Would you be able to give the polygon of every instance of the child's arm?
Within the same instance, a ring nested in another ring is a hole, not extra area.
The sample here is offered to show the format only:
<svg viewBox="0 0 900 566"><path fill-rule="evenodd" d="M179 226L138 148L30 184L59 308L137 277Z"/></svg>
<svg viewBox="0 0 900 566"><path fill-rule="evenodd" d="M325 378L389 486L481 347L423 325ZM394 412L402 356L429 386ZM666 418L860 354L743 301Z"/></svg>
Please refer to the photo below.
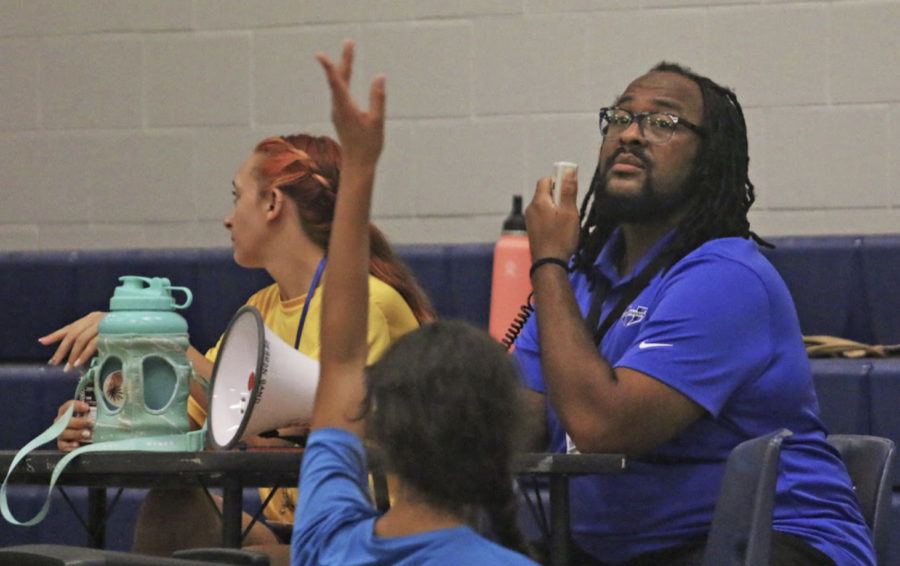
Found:
<svg viewBox="0 0 900 566"><path fill-rule="evenodd" d="M323 290L320 365L320 375L310 428L339 427L363 436L365 424L357 418L365 392L364 373L367 354L368 275L369 271L369 214L376 164L383 146L385 95L383 76L372 80L368 112L359 109L348 92L352 68L354 44L345 40L341 61L336 66L322 53L316 55L326 74L332 95L332 118L343 152L342 165L328 254L328 263Z"/></svg>

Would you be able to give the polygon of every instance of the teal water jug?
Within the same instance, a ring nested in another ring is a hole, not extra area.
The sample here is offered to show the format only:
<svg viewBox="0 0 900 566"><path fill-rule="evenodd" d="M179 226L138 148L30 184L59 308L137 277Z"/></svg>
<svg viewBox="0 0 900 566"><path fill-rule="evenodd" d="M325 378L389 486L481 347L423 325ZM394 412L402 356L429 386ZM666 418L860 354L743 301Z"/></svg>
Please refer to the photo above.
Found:
<svg viewBox="0 0 900 566"><path fill-rule="evenodd" d="M188 340L187 323L175 310L187 308L193 300L190 290L184 287L173 287L167 278L123 276L110 301L110 312L101 319L98 329L97 354L75 390L76 399L92 388L96 403L96 416L92 443L85 444L65 455L55 464L42 508L31 519L21 520L13 516L8 504L7 484L15 469L33 451L57 438L69 424L74 408L71 403L53 424L17 452L0 487L0 514L13 525L30 526L41 522L49 511L53 487L69 463L83 453L95 451L203 451L206 428L190 432L187 405L192 368L187 356ZM186 298L180 305L171 294L175 291L183 292Z"/></svg>
<svg viewBox="0 0 900 566"><path fill-rule="evenodd" d="M186 308L192 303L192 293L185 287L174 287L167 278L131 276L122 276L110 300L110 312L101 319L97 344L98 352L84 378L93 384L97 405L93 439L95 443L128 438L182 434L188 431L187 399L189 395L191 364L186 354L189 345L187 321L175 311ZM173 292L182 292L186 300L177 304Z"/></svg>

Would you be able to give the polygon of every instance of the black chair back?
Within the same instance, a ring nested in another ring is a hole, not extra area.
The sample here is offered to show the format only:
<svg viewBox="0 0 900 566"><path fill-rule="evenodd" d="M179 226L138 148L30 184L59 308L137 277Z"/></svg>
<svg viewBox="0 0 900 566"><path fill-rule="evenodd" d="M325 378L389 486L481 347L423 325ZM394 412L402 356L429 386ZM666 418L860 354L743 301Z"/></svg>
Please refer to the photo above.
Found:
<svg viewBox="0 0 900 566"><path fill-rule="evenodd" d="M791 432L786 428L760 437L744 441L733 449L727 460L726 469L715 508L703 560L703 566L768 566L769 563L775 490L782 442Z"/></svg>
<svg viewBox="0 0 900 566"><path fill-rule="evenodd" d="M894 463L895 443L890 439L871 435L831 434L827 439L839 452L844 462L853 485L864 518L872 533L872 539L878 563L887 565L891 508L893 467Z"/></svg>

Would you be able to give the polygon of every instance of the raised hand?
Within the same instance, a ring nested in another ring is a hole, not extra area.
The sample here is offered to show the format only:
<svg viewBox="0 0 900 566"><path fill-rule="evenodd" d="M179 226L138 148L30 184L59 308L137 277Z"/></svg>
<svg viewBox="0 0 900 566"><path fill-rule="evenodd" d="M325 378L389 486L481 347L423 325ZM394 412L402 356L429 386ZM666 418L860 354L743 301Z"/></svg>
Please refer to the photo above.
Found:
<svg viewBox="0 0 900 566"><path fill-rule="evenodd" d="M354 48L353 41L345 41L340 63L336 66L322 53L315 54L325 72L332 95L332 120L341 143L343 154L342 167L328 252L328 264L322 302L320 376L311 421L312 429L326 426L341 427L362 437L365 425L358 417L359 407L365 395L364 371L367 354L368 277L370 260L369 223L370 207L377 161L383 145L385 100L384 77L378 77L372 81L368 111L361 110L352 99L349 90Z"/></svg>
<svg viewBox="0 0 900 566"><path fill-rule="evenodd" d="M370 89L368 111L360 109L352 98L349 88L354 56L354 44L352 40L345 40L340 62L336 65L323 53L315 53L324 70L332 93L332 108L331 117L343 150L344 160L358 161L362 163L373 164L377 161L383 146L384 136L385 105L385 76L378 76L373 79Z"/></svg>

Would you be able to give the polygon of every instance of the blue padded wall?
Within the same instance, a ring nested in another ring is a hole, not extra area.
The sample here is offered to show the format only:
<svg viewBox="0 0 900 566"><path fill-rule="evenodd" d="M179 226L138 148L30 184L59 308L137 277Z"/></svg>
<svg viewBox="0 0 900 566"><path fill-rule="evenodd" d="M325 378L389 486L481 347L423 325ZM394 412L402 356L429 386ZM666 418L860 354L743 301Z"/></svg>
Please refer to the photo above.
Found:
<svg viewBox="0 0 900 566"><path fill-rule="evenodd" d="M38 338L92 311L109 309L109 301L121 275L137 275L149 277L167 277L173 285L187 287L193 292L194 300L191 306L179 312L188 322L192 342L202 351L214 344L233 314L250 295L272 281L265 271L243 269L236 265L228 249L190 250L123 250L80 252L17 252L0 254L0 296L5 297L5 307L0 313L0 361L46 361L54 350L37 342ZM181 303L183 296L176 293L176 299Z"/></svg>
<svg viewBox="0 0 900 566"><path fill-rule="evenodd" d="M871 434L870 418L872 401L870 391L870 375L873 366L868 359L813 359L811 364L821 415L829 433L852 434Z"/></svg>
<svg viewBox="0 0 900 566"><path fill-rule="evenodd" d="M479 244L465 245L426 245L401 247L397 251L402 260L408 265L431 300L433 305L439 316L463 319L483 328L487 328L490 308L490 282L492 270L493 245Z"/></svg>
<svg viewBox="0 0 900 566"><path fill-rule="evenodd" d="M763 250L784 280L792 294L803 332L808 335L822 334L839 336L867 343L871 342L872 334L868 321L867 303L861 292L861 248L864 239L857 237L830 237L805 237L772 239L777 248Z"/></svg>
<svg viewBox="0 0 900 566"><path fill-rule="evenodd" d="M230 248L209 249L76 251L66 252L0 252L0 293L7 300L0 314L0 361L46 361L52 350L37 344L37 338L91 311L108 309L109 296L118 284L118 277L125 274L168 277L174 285L190 287L194 294L194 304L182 313L188 321L193 343L202 350L213 345L235 311L252 292L272 282L264 271L242 269L233 262ZM834 334L868 343L899 343L900 335L900 294L893 291L900 287L900 236L772 238L776 249L763 251L781 274L793 296L804 334ZM399 246L396 253L411 267L441 316L462 318L485 328L488 323L493 244Z"/></svg>
<svg viewBox="0 0 900 566"><path fill-rule="evenodd" d="M76 282L75 267L79 260L79 252L47 252L43 253L13 252L0 255L0 291L4 304L0 312L0 361L30 360L47 360L53 352L38 343L37 339L52 330L72 321L76 315Z"/></svg>

